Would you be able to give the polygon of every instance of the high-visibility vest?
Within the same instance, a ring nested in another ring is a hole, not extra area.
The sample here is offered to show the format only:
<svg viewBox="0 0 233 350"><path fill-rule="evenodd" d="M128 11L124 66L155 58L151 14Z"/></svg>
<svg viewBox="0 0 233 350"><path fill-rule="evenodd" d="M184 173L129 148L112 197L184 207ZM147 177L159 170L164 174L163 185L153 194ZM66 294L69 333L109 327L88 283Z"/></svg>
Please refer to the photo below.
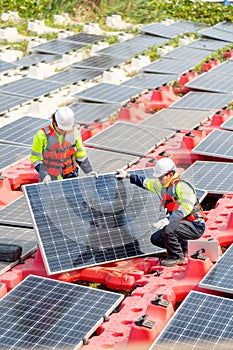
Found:
<svg viewBox="0 0 233 350"><path fill-rule="evenodd" d="M55 131L51 126L46 126L48 127L42 128L47 138L47 143L46 148L43 153L43 162L46 169L49 175L56 176L62 176L67 175L71 173L75 170L77 166L75 154L76 152L75 139L75 135L73 131L66 133L61 145Z"/></svg>

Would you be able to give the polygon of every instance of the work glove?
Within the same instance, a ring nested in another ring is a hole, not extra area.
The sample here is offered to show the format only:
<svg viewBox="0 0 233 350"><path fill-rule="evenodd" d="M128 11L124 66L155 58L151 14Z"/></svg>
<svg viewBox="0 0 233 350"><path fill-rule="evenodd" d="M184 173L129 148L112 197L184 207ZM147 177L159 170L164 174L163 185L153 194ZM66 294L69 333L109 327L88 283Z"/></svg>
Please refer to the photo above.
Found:
<svg viewBox="0 0 233 350"><path fill-rule="evenodd" d="M115 178L121 180L119 179L123 179L127 177L127 173L124 169L121 169L117 170L115 177Z"/></svg>
<svg viewBox="0 0 233 350"><path fill-rule="evenodd" d="M153 224L153 227L157 229L157 230L162 229L169 224L169 220L167 218L163 218L165 219L162 219Z"/></svg>
<svg viewBox="0 0 233 350"><path fill-rule="evenodd" d="M52 181L51 176L47 174L44 178L43 181L44 184L47 185L48 185L48 183Z"/></svg>
<svg viewBox="0 0 233 350"><path fill-rule="evenodd" d="M92 170L91 172L87 173L87 175L92 175L96 177L97 180L98 176L98 175L96 171Z"/></svg>

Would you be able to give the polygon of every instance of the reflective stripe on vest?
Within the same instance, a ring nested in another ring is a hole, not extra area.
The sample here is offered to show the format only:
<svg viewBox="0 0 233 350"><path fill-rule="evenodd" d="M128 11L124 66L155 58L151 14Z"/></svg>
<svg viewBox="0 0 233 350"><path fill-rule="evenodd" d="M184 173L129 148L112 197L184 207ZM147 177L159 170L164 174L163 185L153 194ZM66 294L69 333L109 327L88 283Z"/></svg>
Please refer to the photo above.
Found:
<svg viewBox="0 0 233 350"><path fill-rule="evenodd" d="M49 175L55 176L59 176L59 175L63 176L71 173L75 170L77 166L75 154L76 153L75 140L75 136L73 131L65 134L65 135L61 145L58 138L54 130L51 126L46 126L48 127L42 128L47 138L47 144L46 148L43 153L43 162Z"/></svg>

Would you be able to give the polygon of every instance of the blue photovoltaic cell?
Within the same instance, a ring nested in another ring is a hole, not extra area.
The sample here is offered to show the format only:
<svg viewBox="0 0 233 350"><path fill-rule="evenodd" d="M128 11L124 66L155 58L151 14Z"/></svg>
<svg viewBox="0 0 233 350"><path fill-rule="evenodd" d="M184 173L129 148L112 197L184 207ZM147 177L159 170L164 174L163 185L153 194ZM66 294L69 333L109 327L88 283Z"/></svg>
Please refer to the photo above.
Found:
<svg viewBox="0 0 233 350"><path fill-rule="evenodd" d="M111 292L63 282L41 277L30 275L19 284L9 293L4 296L0 301L0 320L1 324L0 335L0 348L3 350L12 349L43 350L41 349L58 350L75 350L79 348L83 345L84 340L91 336L97 328L103 321L120 303L123 298L123 295Z"/></svg>
<svg viewBox="0 0 233 350"><path fill-rule="evenodd" d="M15 163L25 158L30 155L30 150L29 148L6 144L0 144L0 170L2 170L6 167Z"/></svg>
<svg viewBox="0 0 233 350"><path fill-rule="evenodd" d="M81 50L85 45L86 44L77 43L73 41L67 40L61 40L55 39L49 41L30 48L30 52L50 53L53 54L66 54L72 51Z"/></svg>
<svg viewBox="0 0 233 350"><path fill-rule="evenodd" d="M161 58L156 60L150 64L142 68L143 72L153 73L174 74L180 75L181 74L185 73L200 63L200 61L195 59L187 60L177 60L165 58Z"/></svg>
<svg viewBox="0 0 233 350"><path fill-rule="evenodd" d="M97 180L94 175L60 181L51 181L48 186L41 183L22 186L33 218L34 227L37 234L41 252L48 275L98 264L164 251L164 250L151 244L150 237L153 232L153 223L157 221L160 216L160 200L156 194L132 185L127 179L117 180L114 173L99 175ZM151 177L153 172L152 168L138 170L133 172L139 175Z"/></svg>
<svg viewBox="0 0 233 350"><path fill-rule="evenodd" d="M140 87L140 88L152 90L157 88L165 84L167 84L177 79L178 77L177 75L169 74L162 74L142 73L128 80L121 84L123 86L127 86Z"/></svg>
<svg viewBox="0 0 233 350"><path fill-rule="evenodd" d="M213 73L215 72L207 72L202 74L196 78L185 84L185 87L189 87L190 88L199 90L212 92L229 93L233 93L233 75L228 75L227 80L225 75L215 74Z"/></svg>
<svg viewBox="0 0 233 350"><path fill-rule="evenodd" d="M221 297L194 291L191 291L179 307L171 319L149 349L150 350L214 350L218 349L225 350L232 350L233 328L233 300L231 299Z"/></svg>
<svg viewBox="0 0 233 350"><path fill-rule="evenodd" d="M57 82L66 86L66 85L78 83L82 81L91 80L98 76L101 76L102 72L101 70L93 70L73 68L70 68L60 72L48 77L45 81L50 81Z"/></svg>

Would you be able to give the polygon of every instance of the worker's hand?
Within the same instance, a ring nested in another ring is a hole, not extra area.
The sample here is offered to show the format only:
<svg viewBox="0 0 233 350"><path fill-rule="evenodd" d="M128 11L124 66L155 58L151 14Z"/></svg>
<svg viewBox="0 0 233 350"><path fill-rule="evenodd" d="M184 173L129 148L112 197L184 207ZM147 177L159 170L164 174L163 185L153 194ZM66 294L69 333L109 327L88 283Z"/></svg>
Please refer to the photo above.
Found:
<svg viewBox="0 0 233 350"><path fill-rule="evenodd" d="M124 169L121 169L117 170L115 177L115 178L121 180L119 179L123 179L127 177L127 173Z"/></svg>
<svg viewBox="0 0 233 350"><path fill-rule="evenodd" d="M44 184L47 185L48 185L48 183L52 181L51 176L47 174L44 178L43 181Z"/></svg>
<svg viewBox="0 0 233 350"><path fill-rule="evenodd" d="M98 175L96 171L92 170L92 171L87 174L87 175L91 175L96 177L97 180L98 176Z"/></svg>
<svg viewBox="0 0 233 350"><path fill-rule="evenodd" d="M169 224L169 220L167 218L163 218L165 219L162 219L153 224L153 227L157 229L157 230L162 229Z"/></svg>

